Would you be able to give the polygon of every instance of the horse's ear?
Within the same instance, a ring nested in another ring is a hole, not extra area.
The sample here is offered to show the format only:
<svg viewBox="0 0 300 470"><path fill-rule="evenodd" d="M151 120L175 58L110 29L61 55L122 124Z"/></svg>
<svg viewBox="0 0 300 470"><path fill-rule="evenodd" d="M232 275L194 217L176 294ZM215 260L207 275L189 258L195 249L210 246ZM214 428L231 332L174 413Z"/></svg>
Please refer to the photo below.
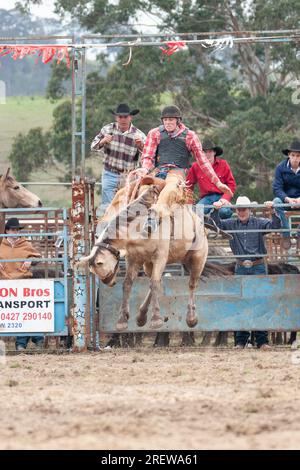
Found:
<svg viewBox="0 0 300 470"><path fill-rule="evenodd" d="M10 167L9 167L4 175L2 175L2 181L4 182L7 178L9 174L10 170Z"/></svg>

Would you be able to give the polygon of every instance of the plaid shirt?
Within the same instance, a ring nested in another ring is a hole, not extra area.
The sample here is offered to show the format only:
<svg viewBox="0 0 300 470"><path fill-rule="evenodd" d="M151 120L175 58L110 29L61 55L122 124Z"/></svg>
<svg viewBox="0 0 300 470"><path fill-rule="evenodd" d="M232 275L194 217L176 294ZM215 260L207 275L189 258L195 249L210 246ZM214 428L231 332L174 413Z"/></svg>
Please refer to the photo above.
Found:
<svg viewBox="0 0 300 470"><path fill-rule="evenodd" d="M110 123L102 128L99 134L96 135L91 145L91 150L96 151L103 149L104 155L104 164L105 170L118 173L128 172L136 168L141 152L135 144L135 139L139 136L144 144L146 138L145 134L137 128L131 124L131 125L128 131L122 132L118 129L117 123ZM113 135L113 140L109 143L101 146L100 142L106 134Z"/></svg>
<svg viewBox="0 0 300 470"><path fill-rule="evenodd" d="M202 146L195 132L188 130L186 138L186 145L188 149L192 154L198 163L200 168L203 172L210 180L214 184L220 181L203 151ZM147 136L142 155L141 159L143 168L147 168L149 170L153 168L155 164L155 157L157 148L160 142L160 133L159 126L149 131ZM175 137L181 134L187 127L181 122L178 127L178 131L171 137Z"/></svg>
<svg viewBox="0 0 300 470"><path fill-rule="evenodd" d="M228 230L239 231L231 234L233 238L229 242L233 254L238 256L241 255L243 256L242 260L251 259L252 261L256 258L261 258L263 254L267 253L264 241L264 236L269 232L259 232L259 230L272 230L281 228L281 221L279 217L276 213L272 213L272 219L261 218L250 216L247 222L242 222L237 218L233 218L225 220L220 218L219 211L215 210L211 215L218 227L225 231ZM257 230L257 232L247 231L249 230ZM248 258L250 254L252 257Z"/></svg>

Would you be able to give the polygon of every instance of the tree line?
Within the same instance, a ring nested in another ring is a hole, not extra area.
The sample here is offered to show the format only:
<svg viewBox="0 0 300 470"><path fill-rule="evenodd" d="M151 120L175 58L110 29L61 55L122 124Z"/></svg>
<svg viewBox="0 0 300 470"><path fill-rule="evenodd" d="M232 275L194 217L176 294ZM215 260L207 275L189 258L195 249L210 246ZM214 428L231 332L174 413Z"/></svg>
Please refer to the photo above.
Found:
<svg viewBox="0 0 300 470"><path fill-rule="evenodd" d="M126 67L122 66L128 59L128 48L113 48L113 61L111 52L101 53L97 59L97 70L87 74L87 134L86 138L88 155L91 140L104 124L111 121L112 117L108 110L123 101L141 110L134 123L145 132L159 124L160 110L164 104L175 103L181 108L185 124L197 132L200 138L209 137L224 148L224 157L229 161L238 184L238 193L244 193L256 200L265 200L271 196L271 183L276 164L283 158L281 151L299 132L299 107L296 88L300 73L300 62L296 42L275 44L240 44L218 51L204 48L200 45L191 45L165 59L159 47L134 47L130 63ZM167 34L189 32L196 33L222 31L230 32L267 30L295 29L299 26L300 4L297 0L258 0L251 2L233 0L217 1L187 0L174 3L170 0L121 0L116 4L102 0L83 1L57 0L55 4L57 10L62 16L71 15L82 27L92 33L112 34L117 33L136 34L142 30L138 25L142 13L159 19L159 31ZM15 140L10 157L17 178L25 179L33 168L42 165L51 158L65 163L67 174L71 160L71 100L67 97L54 111L52 129L45 134L41 129L33 129L26 135L20 135ZM63 64L52 68L52 75L47 87L47 96L54 101L64 96L70 73ZM40 0L23 0L23 7L29 7Z"/></svg>

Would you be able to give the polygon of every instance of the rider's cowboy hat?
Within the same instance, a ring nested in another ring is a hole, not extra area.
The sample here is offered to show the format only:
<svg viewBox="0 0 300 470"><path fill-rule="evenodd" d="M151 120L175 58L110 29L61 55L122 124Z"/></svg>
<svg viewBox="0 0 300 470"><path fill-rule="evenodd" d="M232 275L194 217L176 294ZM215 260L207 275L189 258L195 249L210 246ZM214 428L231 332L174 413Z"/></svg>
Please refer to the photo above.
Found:
<svg viewBox="0 0 300 470"><path fill-rule="evenodd" d="M300 152L300 141L297 139L295 139L290 145L288 148L282 150L282 153L287 156L288 156L289 152Z"/></svg>
<svg viewBox="0 0 300 470"><path fill-rule="evenodd" d="M139 113L139 109L134 109L130 110L129 106L127 104L123 103L122 103L118 105L116 111L112 110L110 110L113 115L118 116L129 116L129 115L133 116Z"/></svg>
<svg viewBox="0 0 300 470"><path fill-rule="evenodd" d="M19 230L24 229L24 226L20 226L19 221L17 218L11 218L9 219L8 219L5 225L5 231L9 230L10 229L17 229Z"/></svg>
<svg viewBox="0 0 300 470"><path fill-rule="evenodd" d="M221 147L217 146L215 146L213 142L211 140L207 139L205 139L202 144L202 147L204 151L208 150L212 150L215 152L215 156L219 156L223 154L223 150Z"/></svg>

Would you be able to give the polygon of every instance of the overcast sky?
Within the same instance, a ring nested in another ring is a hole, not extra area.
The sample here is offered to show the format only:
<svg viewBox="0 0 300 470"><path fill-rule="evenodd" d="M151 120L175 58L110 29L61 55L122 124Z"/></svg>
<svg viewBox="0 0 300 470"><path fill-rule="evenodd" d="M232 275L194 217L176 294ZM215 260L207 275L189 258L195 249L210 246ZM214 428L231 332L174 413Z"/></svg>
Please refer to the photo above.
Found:
<svg viewBox="0 0 300 470"><path fill-rule="evenodd" d="M30 10L34 16L44 17L48 18L50 17L59 19L59 17L53 13L54 7L54 0L43 0L41 6L32 6ZM159 19L153 15L149 15L148 13L141 13L139 16L139 23L142 26L137 30L144 33L149 32L147 33L155 32L156 26L159 22ZM0 0L0 8L7 9L13 9L15 6L16 0Z"/></svg>
<svg viewBox="0 0 300 470"><path fill-rule="evenodd" d="M45 17L55 17L57 16L53 13L53 9L54 1L52 0L43 0L42 4L39 6L32 6L31 9L32 14L36 16ZM9 10L14 8L15 6L16 0L0 0L0 8Z"/></svg>

